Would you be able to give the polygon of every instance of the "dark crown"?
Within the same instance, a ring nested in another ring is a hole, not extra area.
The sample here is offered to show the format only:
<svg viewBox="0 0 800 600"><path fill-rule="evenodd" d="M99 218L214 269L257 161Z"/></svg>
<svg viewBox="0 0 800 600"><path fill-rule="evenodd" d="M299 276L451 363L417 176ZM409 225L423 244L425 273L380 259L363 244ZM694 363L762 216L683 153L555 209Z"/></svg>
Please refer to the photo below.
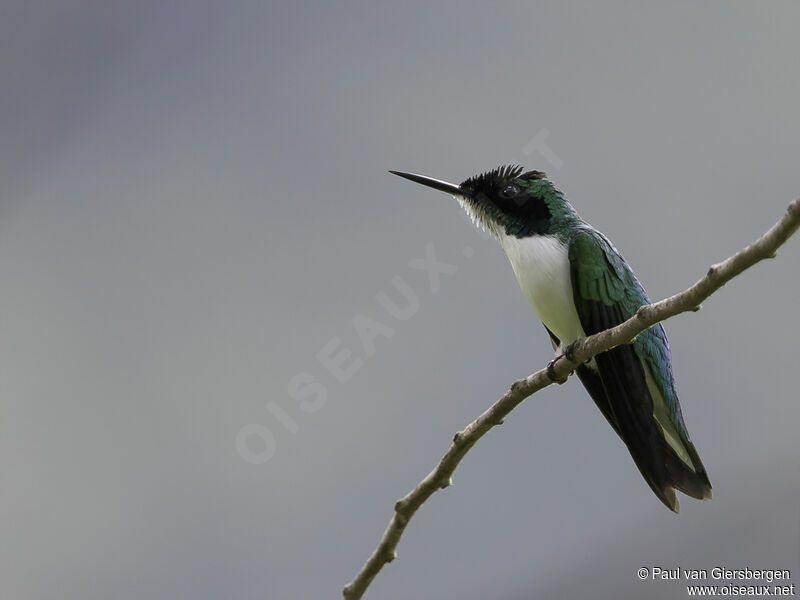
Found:
<svg viewBox="0 0 800 600"><path fill-rule="evenodd" d="M523 167L516 165L506 165L497 168L469 178L459 185L461 187L473 190L486 190L495 189L517 178L530 179L542 179L547 176L544 172L533 170L523 173Z"/></svg>

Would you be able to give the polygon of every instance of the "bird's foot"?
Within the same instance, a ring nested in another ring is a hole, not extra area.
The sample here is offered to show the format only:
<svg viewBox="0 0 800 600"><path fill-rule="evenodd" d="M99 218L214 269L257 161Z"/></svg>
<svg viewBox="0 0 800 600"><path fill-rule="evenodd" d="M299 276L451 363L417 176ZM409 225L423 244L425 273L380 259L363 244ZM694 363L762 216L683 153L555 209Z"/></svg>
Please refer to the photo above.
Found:
<svg viewBox="0 0 800 600"><path fill-rule="evenodd" d="M563 352L557 354L547 365L547 374L551 382L562 384L567 381L568 377L573 373L571 372L560 379L556 374L555 369L555 365L558 360L563 357L574 365L578 364L578 361L575 359L574 354L578 340L575 340L563 349Z"/></svg>
<svg viewBox="0 0 800 600"><path fill-rule="evenodd" d="M556 355L548 364L546 368L547 375L549 380L554 383L562 384L566 382L569 375L561 378L558 377L555 371L555 365L559 358L560 358L564 355Z"/></svg>
<svg viewBox="0 0 800 600"><path fill-rule="evenodd" d="M576 348L577 340L568 345L565 349L563 353L564 357L575 365L578 361L574 358L574 352Z"/></svg>

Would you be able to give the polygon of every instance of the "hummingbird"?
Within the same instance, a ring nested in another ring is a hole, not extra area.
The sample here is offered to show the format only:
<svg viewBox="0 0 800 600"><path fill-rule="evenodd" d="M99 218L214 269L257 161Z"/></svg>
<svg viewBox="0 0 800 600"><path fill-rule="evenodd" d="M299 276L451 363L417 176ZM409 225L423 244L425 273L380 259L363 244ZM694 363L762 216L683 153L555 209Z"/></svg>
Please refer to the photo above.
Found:
<svg viewBox="0 0 800 600"><path fill-rule="evenodd" d="M469 178L458 185L421 175L395 171L391 173L454 196L476 225L491 232L506 254L521 289L547 331L556 354L567 354L576 340L616 326L634 315L638 308L651 302L626 260L605 235L582 220L564 196L541 171L526 171L518 165L507 165ZM660 323L639 334L632 343L621 345L599 354L575 369L580 381L630 453L643 478L662 503L677 514L679 505L675 490L697 499L711 499L711 484L683 420L672 370L670 349L664 329Z"/></svg>

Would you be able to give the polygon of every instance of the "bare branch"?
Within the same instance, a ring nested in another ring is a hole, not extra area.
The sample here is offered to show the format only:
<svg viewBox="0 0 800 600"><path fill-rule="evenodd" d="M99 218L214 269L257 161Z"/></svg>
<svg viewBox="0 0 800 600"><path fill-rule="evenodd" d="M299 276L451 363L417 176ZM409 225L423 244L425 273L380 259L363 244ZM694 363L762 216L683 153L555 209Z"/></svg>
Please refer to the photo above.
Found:
<svg viewBox="0 0 800 600"><path fill-rule="evenodd" d="M508 392L475 420L454 436L453 443L434 469L409 493L395 504L393 516L376 549L352 582L344 588L343 595L346 600L360 599L372 581L386 563L391 562L396 556L396 547L409 521L422 504L435 492L450 485L453 472L466 454L482 436L506 417L524 399L552 383L565 381L578 365L613 347L630 342L640 333L659 322L683 312L699 310L701 303L730 280L763 259L775 257L778 249L800 227L800 198L791 203L782 218L761 237L723 262L711 266L704 277L686 290L653 304L642 306L634 316L619 325L578 341L572 348L573 363L564 355L558 356L549 366L513 383Z"/></svg>

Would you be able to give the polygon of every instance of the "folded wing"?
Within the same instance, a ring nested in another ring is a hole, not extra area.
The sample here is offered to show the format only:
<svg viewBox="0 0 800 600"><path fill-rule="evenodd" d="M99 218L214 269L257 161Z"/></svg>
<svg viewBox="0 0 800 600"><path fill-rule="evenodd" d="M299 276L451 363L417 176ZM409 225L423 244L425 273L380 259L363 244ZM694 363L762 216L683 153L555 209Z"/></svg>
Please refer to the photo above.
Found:
<svg viewBox="0 0 800 600"><path fill-rule="evenodd" d="M577 370L578 375L601 411L626 445L644 478L661 501L674 512L679 510L674 488L696 498L711 498L711 487L704 468L690 440L683 421L672 375L670 351L663 329L659 324L640 334L634 343L619 346L596 356L593 366L581 365ZM625 261L602 234L593 229L579 230L570 243L569 254L574 301L584 331L588 335L610 328L633 316L638 308L650 302L642 287Z"/></svg>

